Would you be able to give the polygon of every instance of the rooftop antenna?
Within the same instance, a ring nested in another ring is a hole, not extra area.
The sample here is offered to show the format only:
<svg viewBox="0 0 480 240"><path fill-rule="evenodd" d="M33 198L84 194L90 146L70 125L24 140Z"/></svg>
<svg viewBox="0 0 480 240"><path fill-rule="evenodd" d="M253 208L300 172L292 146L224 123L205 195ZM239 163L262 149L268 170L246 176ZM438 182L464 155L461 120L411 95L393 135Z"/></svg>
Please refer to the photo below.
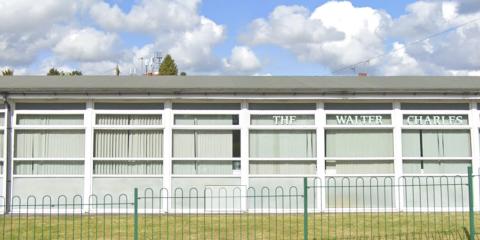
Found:
<svg viewBox="0 0 480 240"><path fill-rule="evenodd" d="M150 64L151 72L153 75L157 75L159 74L159 70L162 59L163 58L161 52L157 52L159 51L155 52L152 58L151 59Z"/></svg>

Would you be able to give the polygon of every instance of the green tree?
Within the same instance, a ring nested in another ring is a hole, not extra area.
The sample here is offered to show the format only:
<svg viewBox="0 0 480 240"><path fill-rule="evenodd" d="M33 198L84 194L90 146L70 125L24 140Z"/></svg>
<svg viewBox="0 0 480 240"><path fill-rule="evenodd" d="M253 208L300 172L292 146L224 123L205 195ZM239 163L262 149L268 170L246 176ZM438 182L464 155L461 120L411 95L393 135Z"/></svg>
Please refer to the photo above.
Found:
<svg viewBox="0 0 480 240"><path fill-rule="evenodd" d="M159 71L159 75L177 75L178 73L178 69L176 64L173 58L168 54L167 54L163 60L160 66Z"/></svg>
<svg viewBox="0 0 480 240"><path fill-rule="evenodd" d="M64 75L64 73L59 71L59 70L55 68L51 68L50 70L49 68L49 72L48 70L47 76L57 76Z"/></svg>
<svg viewBox="0 0 480 240"><path fill-rule="evenodd" d="M4 70L3 69L2 74L4 76L12 76L14 75L14 71L11 69L8 68Z"/></svg>
<svg viewBox="0 0 480 240"><path fill-rule="evenodd" d="M81 71L75 70L73 71L67 75L74 76L82 76L83 75Z"/></svg>

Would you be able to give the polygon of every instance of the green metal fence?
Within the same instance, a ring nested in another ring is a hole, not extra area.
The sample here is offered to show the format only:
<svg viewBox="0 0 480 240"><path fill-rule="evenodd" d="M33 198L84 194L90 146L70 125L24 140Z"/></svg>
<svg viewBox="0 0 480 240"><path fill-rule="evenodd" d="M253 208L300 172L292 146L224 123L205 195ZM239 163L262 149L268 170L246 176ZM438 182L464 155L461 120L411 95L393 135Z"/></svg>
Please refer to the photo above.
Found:
<svg viewBox="0 0 480 240"><path fill-rule="evenodd" d="M92 196L87 199L77 196L68 197L64 196L54 197L46 196L39 198L32 196L25 199L13 197L8 209L3 200L0 209L9 211L0 218L0 239L475 239L475 228L479 226L479 215L473 209L474 197L473 181L478 181L478 176L473 176L469 168L469 176L383 177L347 177L305 178L303 188L280 186L273 188L245 188L241 186L210 186L203 189L175 189L171 193L164 189L132 189L132 193L118 195Z"/></svg>

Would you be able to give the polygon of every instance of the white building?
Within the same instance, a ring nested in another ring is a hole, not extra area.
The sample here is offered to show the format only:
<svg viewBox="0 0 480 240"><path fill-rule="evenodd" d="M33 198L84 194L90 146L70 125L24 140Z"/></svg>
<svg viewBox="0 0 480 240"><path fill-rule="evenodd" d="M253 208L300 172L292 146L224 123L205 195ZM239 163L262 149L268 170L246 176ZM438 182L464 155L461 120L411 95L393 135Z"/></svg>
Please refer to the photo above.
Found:
<svg viewBox="0 0 480 240"><path fill-rule="evenodd" d="M0 115L0 159L2 164L0 192L5 198L50 195L83 196L126 193L131 195L134 187L164 188L172 192L177 188L217 186L239 186L243 189L280 186L302 188L302 177L317 177L324 181L327 176L366 176L389 177L397 181L403 176L446 176L465 175L468 166L479 169L480 77L194 77L0 77L1 106Z"/></svg>

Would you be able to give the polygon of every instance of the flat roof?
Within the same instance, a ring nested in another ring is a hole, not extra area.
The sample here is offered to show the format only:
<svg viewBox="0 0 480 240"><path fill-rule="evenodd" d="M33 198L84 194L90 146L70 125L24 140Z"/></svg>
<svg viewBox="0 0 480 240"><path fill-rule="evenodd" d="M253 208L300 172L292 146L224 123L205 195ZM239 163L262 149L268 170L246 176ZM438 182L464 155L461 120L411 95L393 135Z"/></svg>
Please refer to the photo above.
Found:
<svg viewBox="0 0 480 240"><path fill-rule="evenodd" d="M364 77L324 76L318 77L284 76L146 76L19 76L0 77L0 92L5 93L129 93L166 93L170 94L205 93L227 93L236 94L247 93L260 94L264 93L281 94L287 94L306 93L310 94L347 93L437 93L476 94L480 93L480 77L452 76L426 76Z"/></svg>

